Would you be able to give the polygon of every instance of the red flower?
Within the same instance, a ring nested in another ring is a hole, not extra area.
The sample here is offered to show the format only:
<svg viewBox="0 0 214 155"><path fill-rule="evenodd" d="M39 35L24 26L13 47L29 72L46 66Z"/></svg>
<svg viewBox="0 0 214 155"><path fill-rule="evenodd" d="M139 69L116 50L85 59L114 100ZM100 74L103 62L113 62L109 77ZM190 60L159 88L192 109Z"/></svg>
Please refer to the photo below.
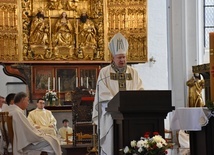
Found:
<svg viewBox="0 0 214 155"><path fill-rule="evenodd" d="M153 135L159 135L159 133L157 132L153 132Z"/></svg>
<svg viewBox="0 0 214 155"><path fill-rule="evenodd" d="M150 133L148 132L144 134L144 138L149 138L150 137Z"/></svg>

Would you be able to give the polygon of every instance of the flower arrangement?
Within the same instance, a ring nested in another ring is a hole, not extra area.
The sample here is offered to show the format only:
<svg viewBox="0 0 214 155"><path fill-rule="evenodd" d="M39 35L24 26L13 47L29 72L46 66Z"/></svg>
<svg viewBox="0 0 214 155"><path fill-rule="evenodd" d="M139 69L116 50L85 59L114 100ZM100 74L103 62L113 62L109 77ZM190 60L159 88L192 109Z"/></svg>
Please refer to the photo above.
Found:
<svg viewBox="0 0 214 155"><path fill-rule="evenodd" d="M124 154L141 155L166 155L167 153L167 149L171 148L171 147L161 135L160 136L158 132L153 132L153 136L154 135L151 139L150 136L149 138L150 132L146 132L144 135L144 137L141 137L139 141L134 140L130 142L131 147L126 146L125 148L121 150L122 152L123 150Z"/></svg>
<svg viewBox="0 0 214 155"><path fill-rule="evenodd" d="M57 93L53 90L46 90L46 95L45 93L44 100L48 102L49 102L50 105L52 105L54 101L55 102L58 98L57 97Z"/></svg>

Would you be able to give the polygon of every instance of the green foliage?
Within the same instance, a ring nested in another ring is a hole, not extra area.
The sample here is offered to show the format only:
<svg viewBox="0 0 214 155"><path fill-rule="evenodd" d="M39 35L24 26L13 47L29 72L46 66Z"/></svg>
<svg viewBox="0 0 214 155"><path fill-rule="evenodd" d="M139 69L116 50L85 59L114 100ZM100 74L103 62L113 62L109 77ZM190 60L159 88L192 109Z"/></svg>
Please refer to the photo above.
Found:
<svg viewBox="0 0 214 155"><path fill-rule="evenodd" d="M208 100L207 100L205 105L206 105L207 108L212 111L214 110L214 103L212 101Z"/></svg>

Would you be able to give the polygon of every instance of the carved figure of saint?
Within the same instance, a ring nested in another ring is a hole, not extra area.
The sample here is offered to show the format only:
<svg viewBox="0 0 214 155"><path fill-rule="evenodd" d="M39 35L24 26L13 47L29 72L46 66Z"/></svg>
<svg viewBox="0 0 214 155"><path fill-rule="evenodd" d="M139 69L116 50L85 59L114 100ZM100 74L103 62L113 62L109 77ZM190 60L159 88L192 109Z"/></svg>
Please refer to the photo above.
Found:
<svg viewBox="0 0 214 155"><path fill-rule="evenodd" d="M80 17L80 20L82 24L80 26L80 39L81 43L79 44L84 44L85 46L96 47L97 45L96 36L96 32L97 34L96 29L94 23L92 20L88 19L88 17L86 13L87 12L83 12Z"/></svg>
<svg viewBox="0 0 214 155"><path fill-rule="evenodd" d="M204 103L201 92L204 87L204 80L202 80L200 79L200 75L193 74L195 75L185 83L187 84L185 85L189 86L189 107L203 107L204 105Z"/></svg>
<svg viewBox="0 0 214 155"><path fill-rule="evenodd" d="M62 13L59 20L56 22L55 29L55 33L53 39L54 46L72 46L74 45L74 41L72 36L74 35L73 32L74 34L73 28L71 24L67 18L67 16L66 12L62 12Z"/></svg>
<svg viewBox="0 0 214 155"><path fill-rule="evenodd" d="M29 40L30 44L40 44L45 45L43 44L48 44L48 33L49 29L48 31L49 26L48 25L45 21L44 19L44 15L42 11L39 11L33 19L31 23L30 30L30 36Z"/></svg>

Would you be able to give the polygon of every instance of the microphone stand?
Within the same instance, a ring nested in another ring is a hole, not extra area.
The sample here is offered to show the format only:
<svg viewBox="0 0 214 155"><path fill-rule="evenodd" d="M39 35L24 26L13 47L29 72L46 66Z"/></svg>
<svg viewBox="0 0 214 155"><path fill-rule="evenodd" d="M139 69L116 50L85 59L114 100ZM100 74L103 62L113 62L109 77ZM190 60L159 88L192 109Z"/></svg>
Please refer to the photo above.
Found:
<svg viewBox="0 0 214 155"><path fill-rule="evenodd" d="M99 82L103 79L100 79L97 84L97 95L98 109L98 155L102 154L101 153L100 140L100 109L99 96Z"/></svg>

